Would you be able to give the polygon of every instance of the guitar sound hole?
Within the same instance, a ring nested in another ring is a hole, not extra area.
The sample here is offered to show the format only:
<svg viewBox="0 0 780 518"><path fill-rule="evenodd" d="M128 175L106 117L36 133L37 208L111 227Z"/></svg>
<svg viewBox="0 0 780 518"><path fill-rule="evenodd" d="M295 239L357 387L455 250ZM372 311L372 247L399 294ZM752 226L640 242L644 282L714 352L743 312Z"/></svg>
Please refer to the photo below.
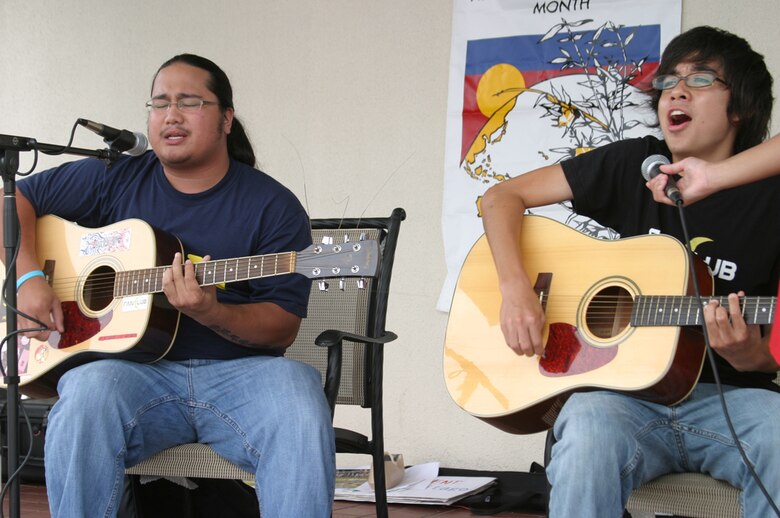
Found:
<svg viewBox="0 0 780 518"><path fill-rule="evenodd" d="M116 273L113 269L107 266L100 266L91 272L84 283L83 290L83 298L85 306L91 311L98 312L107 307L114 300L114 284Z"/></svg>
<svg viewBox="0 0 780 518"><path fill-rule="evenodd" d="M590 302L586 312L586 323L591 333L600 338L606 339L614 337L621 332L629 325L633 303L633 299L630 294L625 288L618 286L611 286L597 293Z"/></svg>

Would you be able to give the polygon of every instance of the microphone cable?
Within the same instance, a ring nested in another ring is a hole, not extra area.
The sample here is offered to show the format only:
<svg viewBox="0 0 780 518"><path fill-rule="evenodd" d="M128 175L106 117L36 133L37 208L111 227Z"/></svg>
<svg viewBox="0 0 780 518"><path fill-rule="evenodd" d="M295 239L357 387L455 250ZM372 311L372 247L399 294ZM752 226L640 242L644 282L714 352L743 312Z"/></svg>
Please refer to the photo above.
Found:
<svg viewBox="0 0 780 518"><path fill-rule="evenodd" d="M44 331L49 328L41 321L8 304L7 299L7 289L15 289L15 280L10 283L7 277L2 282L0 297L7 311L11 311L39 326L30 328L17 329L0 339L0 351L8 347L8 339L12 334L18 337L23 333L30 332ZM33 443L33 433L32 426L23 401L19 399L19 407L24 417L28 434L28 448L25 456L13 474L9 474L5 484L0 492L0 505L6 497L8 489L15 478L20 476L22 470L27 464L32 455ZM75 137L75 132L79 125L78 120L72 127L68 143L58 149L38 149L38 143L34 138L27 142L34 154L32 164L29 170L23 173L16 173L21 177L26 177L34 172L39 159L39 152L54 156L65 154L70 150ZM18 230L15 239L15 252L10 264L16 264L21 240L21 231L17 215L16 226ZM2 362L0 362L0 374L4 379L7 374ZM0 518L4 517L2 505L0 506ZM18 423L8 423L8 426L18 426Z"/></svg>
<svg viewBox="0 0 780 518"><path fill-rule="evenodd" d="M26 454L13 473L8 475L7 479L5 484L0 492L0 504L4 501L8 489L12 484L16 478L21 476L22 471L26 466L32 455L34 440L34 436L31 422L27 413L24 400L20 399L18 402L18 406L24 418L28 435L28 446ZM7 301L7 289L15 289L15 280L10 282L7 276L3 281L1 289L2 301L5 306L7 311L11 311L41 326L37 328L29 328L17 329L12 333L18 337L25 332L44 331L48 328L44 323L12 306ZM18 230L16 237L15 252L10 264L15 264L17 260L20 246L21 234L17 218L16 226ZM12 334L8 334L0 340L0 351L8 347L8 339ZM10 423L7 418L8 416L8 409L4 402L7 426L19 426L19 423ZM4 379L7 374L2 362L0 362L0 373ZM0 518L4 518L3 509L3 505L0 505Z"/></svg>
<svg viewBox="0 0 780 518"><path fill-rule="evenodd" d="M32 456L34 440L34 435L32 425L26 410L23 399L19 403L19 407L24 417L28 434L28 445L27 452L24 458L20 463L14 473L8 475L6 482L0 492L0 504L3 502L6 496L8 488L11 486L14 479L21 476L22 471L26 466ZM0 518L4 518L3 507L1 504L0 507ZM13 424L18 426L18 422ZM5 410L7 416L7 407ZM10 422L7 426L11 426Z"/></svg>
<svg viewBox="0 0 780 518"><path fill-rule="evenodd" d="M60 147L60 149L39 150L43 153L52 156L58 156L67 153L71 147L75 138L75 132L79 125L76 121L72 127L68 143ZM30 139L31 147L35 153L35 161L29 172L22 176L32 173L37 163L39 149L36 147L37 143L37 139Z"/></svg>
<svg viewBox="0 0 780 518"><path fill-rule="evenodd" d="M713 351L711 347L706 323L704 319L704 302L701 294L697 276L694 267L694 262L698 259L693 253L684 212L682 199L678 199L674 202L678 210L689 261L689 268L693 281L695 294L702 317L702 328L708 360L712 370L720 402L728 428L743 461L751 475L776 515L780 518L780 510L768 492L752 464L747 457L732 422L725 399Z"/></svg>

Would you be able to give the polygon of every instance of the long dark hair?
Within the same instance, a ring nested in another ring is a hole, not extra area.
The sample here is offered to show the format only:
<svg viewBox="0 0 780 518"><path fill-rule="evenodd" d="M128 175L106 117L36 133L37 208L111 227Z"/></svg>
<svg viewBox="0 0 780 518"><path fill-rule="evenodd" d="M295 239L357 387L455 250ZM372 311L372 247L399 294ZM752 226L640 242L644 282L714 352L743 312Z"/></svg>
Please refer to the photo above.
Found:
<svg viewBox="0 0 780 518"><path fill-rule="evenodd" d="M211 60L200 56L185 53L177 55L163 63L155 74L154 80L161 70L175 63L182 63L205 70L209 73L210 79L206 85L208 89L216 95L223 113L229 108L234 110L232 89L229 79L223 70ZM256 158L251 144L241 122L234 116L230 132L227 136L227 142L228 154L233 158L252 167L256 166Z"/></svg>
<svg viewBox="0 0 780 518"><path fill-rule="evenodd" d="M672 39L664 51L657 75L674 73L675 67L682 62L691 62L697 64L717 63L721 65L725 81L731 93L727 110L729 116L738 116L736 139L734 145L734 154L761 143L769 134L769 125L773 104L772 89L773 79L767 68L762 55L754 51L746 40L724 30L707 26L700 26L689 30ZM661 91L652 91L651 96L651 103L656 114Z"/></svg>

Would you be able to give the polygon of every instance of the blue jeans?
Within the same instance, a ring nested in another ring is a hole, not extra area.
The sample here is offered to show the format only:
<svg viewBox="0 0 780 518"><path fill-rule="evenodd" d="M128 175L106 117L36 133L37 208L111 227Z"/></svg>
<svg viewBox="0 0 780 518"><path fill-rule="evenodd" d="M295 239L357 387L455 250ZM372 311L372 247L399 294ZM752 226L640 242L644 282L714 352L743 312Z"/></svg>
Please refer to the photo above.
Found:
<svg viewBox="0 0 780 518"><path fill-rule="evenodd" d="M321 385L319 373L311 366L281 357L258 356L228 361L196 360L142 364L113 359L96 361L70 370L61 378L58 387L60 398L50 413L45 445L45 461L47 488L52 517L115 517L122 495L124 470L166 448L182 443L199 442L209 444L218 454L257 476L256 490L263 518L326 517L331 515L335 477L335 443L330 413Z"/></svg>
<svg viewBox="0 0 780 518"><path fill-rule="evenodd" d="M773 512L743 462L726 424L715 385L699 384L687 401L671 407L645 402L623 395L603 391L575 394L566 402L554 426L555 442L547 472L552 487L549 517L621 517L632 490L661 475L674 472L702 472L742 489L741 505L745 518L772 516ZM780 394L763 389L742 389L725 386L724 393L730 416L747 456L774 501L780 505L780 473L776 461L780 446Z"/></svg>

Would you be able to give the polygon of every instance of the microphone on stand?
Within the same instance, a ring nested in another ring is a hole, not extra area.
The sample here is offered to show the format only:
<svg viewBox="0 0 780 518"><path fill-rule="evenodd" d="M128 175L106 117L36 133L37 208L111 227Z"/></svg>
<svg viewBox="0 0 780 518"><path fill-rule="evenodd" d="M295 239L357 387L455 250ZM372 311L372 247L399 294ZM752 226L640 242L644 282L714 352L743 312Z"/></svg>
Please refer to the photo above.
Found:
<svg viewBox="0 0 780 518"><path fill-rule="evenodd" d="M145 152L148 146L148 141L145 135L139 132L132 132L128 130L121 130L85 119L78 119L77 123L83 126L104 138L104 140L113 150L133 156L139 156Z"/></svg>
<svg viewBox="0 0 780 518"><path fill-rule="evenodd" d="M660 174L665 174L660 170L660 166L670 164L669 160L666 156L659 154L655 154L646 158L641 165L641 174L647 182ZM665 192L666 196L670 199L677 205L683 204L682 196L672 177L668 176Z"/></svg>

